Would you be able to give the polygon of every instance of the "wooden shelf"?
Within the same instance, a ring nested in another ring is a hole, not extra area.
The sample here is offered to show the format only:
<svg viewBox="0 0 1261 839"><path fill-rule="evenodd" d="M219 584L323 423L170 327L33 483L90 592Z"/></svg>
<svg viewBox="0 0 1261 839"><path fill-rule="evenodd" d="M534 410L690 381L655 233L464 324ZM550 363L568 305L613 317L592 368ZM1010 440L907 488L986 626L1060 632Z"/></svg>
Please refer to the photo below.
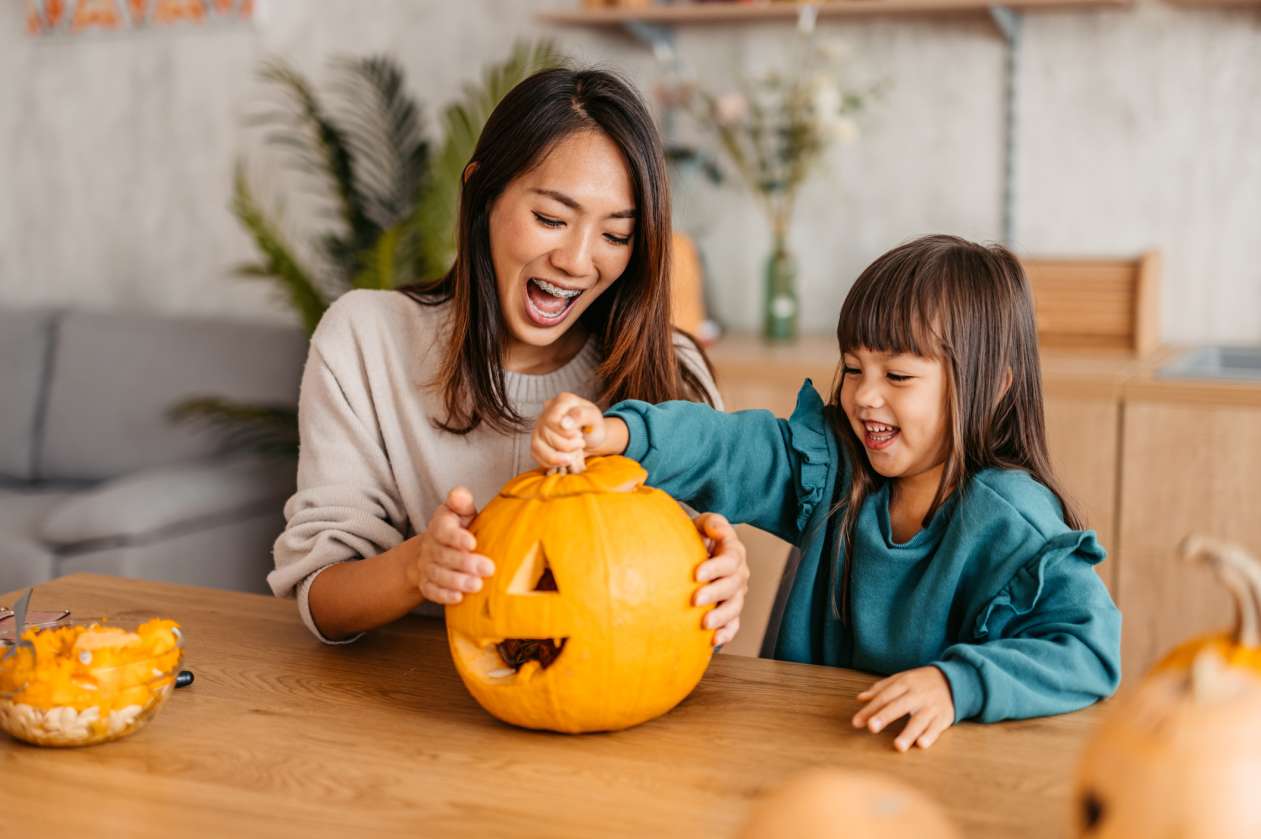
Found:
<svg viewBox="0 0 1261 839"><path fill-rule="evenodd" d="M580 9L539 13L539 20L556 24L594 26L610 26L634 23L661 25L673 25L796 20L805 5L814 5L820 17L849 16L871 16L889 14L952 14L987 11L995 6L1015 10L1073 9L1132 6L1133 0L1007 0L1003 3L984 0L831 0L815 4L793 3L691 3L635 8Z"/></svg>

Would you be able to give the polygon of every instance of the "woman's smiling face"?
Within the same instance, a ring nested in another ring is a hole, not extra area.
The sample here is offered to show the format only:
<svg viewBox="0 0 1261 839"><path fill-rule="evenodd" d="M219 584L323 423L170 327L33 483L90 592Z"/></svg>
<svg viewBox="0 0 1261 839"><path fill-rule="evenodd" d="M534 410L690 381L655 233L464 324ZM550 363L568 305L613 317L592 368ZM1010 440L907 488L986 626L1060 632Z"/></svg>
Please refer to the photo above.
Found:
<svg viewBox="0 0 1261 839"><path fill-rule="evenodd" d="M493 205L489 221L491 250L501 309L509 337L508 355L515 346L550 348L571 329L586 309L623 274L631 258L637 214L629 171L619 147L602 132L593 130L571 134L558 142L538 165L511 181Z"/></svg>
<svg viewBox="0 0 1261 839"><path fill-rule="evenodd" d="M947 422L948 412L945 369L941 360L907 353L894 354L859 348L843 353L842 407L873 468L885 478L905 478L920 475L944 463L947 453Z"/></svg>

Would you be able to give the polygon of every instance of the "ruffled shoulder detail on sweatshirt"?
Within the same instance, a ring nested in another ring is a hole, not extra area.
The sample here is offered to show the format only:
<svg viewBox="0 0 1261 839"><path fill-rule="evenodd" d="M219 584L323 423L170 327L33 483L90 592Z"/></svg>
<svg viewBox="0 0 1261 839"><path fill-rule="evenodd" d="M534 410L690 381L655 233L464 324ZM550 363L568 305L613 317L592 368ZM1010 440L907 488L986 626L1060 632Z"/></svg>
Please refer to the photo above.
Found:
<svg viewBox="0 0 1261 839"><path fill-rule="evenodd" d="M803 530L817 506L824 498L833 457L829 444L830 431L824 413L824 402L810 379L806 379L799 391L795 408L787 421L789 445L798 458L797 489L799 512L796 524L798 531Z"/></svg>
<svg viewBox="0 0 1261 839"><path fill-rule="evenodd" d="M1022 616L1034 610L1043 594L1047 575L1057 564L1067 561L1081 561L1093 566L1101 562L1107 554L1097 541L1093 531L1069 531L1050 538L1038 553L1022 564L1005 585L979 613L973 629L974 638L978 640L987 638L1000 626L1005 624L1012 618Z"/></svg>

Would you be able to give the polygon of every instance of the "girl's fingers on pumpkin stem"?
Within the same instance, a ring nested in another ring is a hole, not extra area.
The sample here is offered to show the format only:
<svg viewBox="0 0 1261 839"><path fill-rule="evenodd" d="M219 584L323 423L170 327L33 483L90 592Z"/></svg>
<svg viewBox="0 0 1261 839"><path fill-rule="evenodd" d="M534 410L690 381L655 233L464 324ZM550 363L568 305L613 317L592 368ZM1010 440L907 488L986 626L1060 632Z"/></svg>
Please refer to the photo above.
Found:
<svg viewBox="0 0 1261 839"><path fill-rule="evenodd" d="M542 440L541 435L535 435L532 440L531 452L534 459L542 467L548 468L569 464L568 456L558 452Z"/></svg>
<svg viewBox="0 0 1261 839"><path fill-rule="evenodd" d="M931 710L920 710L912 715L895 740L894 744L896 749L901 752L905 752L917 743L930 727L935 718L935 713Z"/></svg>
<svg viewBox="0 0 1261 839"><path fill-rule="evenodd" d="M541 428L541 435L545 444L556 451L569 452L580 450L585 446L580 432L572 432L560 431L549 427Z"/></svg>
<svg viewBox="0 0 1261 839"><path fill-rule="evenodd" d="M482 581L480 577L456 571L440 565L435 565L430 567L428 576L430 581L438 587L457 592L475 592L480 590L482 586Z"/></svg>
<svg viewBox="0 0 1261 839"><path fill-rule="evenodd" d="M892 682L873 696L867 704L856 713L852 720L854 727L863 727L873 715L894 700L909 690L903 682Z"/></svg>

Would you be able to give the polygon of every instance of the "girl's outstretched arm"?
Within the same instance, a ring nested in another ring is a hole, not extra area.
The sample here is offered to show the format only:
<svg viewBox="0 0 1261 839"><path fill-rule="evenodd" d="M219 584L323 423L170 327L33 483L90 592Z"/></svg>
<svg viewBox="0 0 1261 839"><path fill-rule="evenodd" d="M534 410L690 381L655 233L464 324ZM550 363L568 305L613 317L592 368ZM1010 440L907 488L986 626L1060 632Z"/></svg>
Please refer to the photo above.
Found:
<svg viewBox="0 0 1261 839"><path fill-rule="evenodd" d="M619 403L603 416L594 405L571 394L563 394L546 405L531 440L534 457L545 467L573 465L581 452L588 456L622 453L640 462L649 473L648 482L695 509L720 513L734 523L749 523L791 542L798 541L800 454L793 449L788 421L776 419L769 411L757 410L726 414L699 403L677 400L656 405L633 400Z"/></svg>

